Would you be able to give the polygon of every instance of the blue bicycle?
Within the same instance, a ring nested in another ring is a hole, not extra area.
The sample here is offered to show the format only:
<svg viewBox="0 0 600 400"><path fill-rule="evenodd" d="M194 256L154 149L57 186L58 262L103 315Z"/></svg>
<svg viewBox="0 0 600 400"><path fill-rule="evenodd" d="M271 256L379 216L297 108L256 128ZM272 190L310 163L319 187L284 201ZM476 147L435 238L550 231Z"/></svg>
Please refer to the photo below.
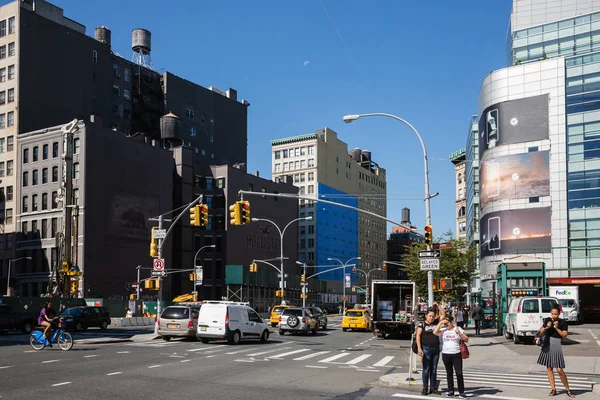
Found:
<svg viewBox="0 0 600 400"><path fill-rule="evenodd" d="M57 344L61 350L68 351L73 347L73 339L71 335L63 330L64 320L63 318L57 318L53 321L51 329L56 329L49 342L44 336L43 331L37 330L33 331L30 336L30 345L38 352L50 344Z"/></svg>

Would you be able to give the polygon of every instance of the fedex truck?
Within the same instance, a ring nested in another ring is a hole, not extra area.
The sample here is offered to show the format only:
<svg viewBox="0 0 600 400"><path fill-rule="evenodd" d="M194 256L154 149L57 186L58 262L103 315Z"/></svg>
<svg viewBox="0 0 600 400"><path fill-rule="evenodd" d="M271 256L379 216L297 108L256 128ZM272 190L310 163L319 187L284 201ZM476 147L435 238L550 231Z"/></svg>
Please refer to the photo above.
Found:
<svg viewBox="0 0 600 400"><path fill-rule="evenodd" d="M557 298L562 308L562 317L569 322L576 323L582 323L583 319L581 311L581 306L579 294L579 286L549 286L549 296Z"/></svg>

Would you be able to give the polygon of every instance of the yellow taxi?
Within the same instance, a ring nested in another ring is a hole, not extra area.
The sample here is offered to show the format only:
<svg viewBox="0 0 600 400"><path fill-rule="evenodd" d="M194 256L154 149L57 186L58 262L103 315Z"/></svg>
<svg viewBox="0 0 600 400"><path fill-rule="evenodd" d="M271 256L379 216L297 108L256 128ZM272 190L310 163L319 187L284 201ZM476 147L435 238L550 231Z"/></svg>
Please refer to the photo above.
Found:
<svg viewBox="0 0 600 400"><path fill-rule="evenodd" d="M284 309L292 307L288 305L275 305L272 309L270 315L270 322L272 327L276 327L278 324L280 320L280 316Z"/></svg>
<svg viewBox="0 0 600 400"><path fill-rule="evenodd" d="M350 309L345 312L344 317L342 321L342 330L347 331L348 329L359 330L371 330L371 318L368 310L360 309Z"/></svg>

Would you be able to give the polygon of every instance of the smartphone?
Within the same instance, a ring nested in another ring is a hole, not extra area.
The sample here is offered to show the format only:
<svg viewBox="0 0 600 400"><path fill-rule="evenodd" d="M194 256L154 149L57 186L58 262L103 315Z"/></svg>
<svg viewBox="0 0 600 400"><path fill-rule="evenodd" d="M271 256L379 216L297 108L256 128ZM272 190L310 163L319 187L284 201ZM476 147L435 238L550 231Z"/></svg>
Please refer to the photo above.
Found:
<svg viewBox="0 0 600 400"><path fill-rule="evenodd" d="M498 115L498 109L494 109L489 111L486 116L486 123L487 121L486 128L487 140L488 148L496 147L495 146L499 138Z"/></svg>
<svg viewBox="0 0 600 400"><path fill-rule="evenodd" d="M488 219L488 230L489 250L499 250L501 247L501 224L500 217L492 217Z"/></svg>
<svg viewBox="0 0 600 400"><path fill-rule="evenodd" d="M491 162L487 164L486 188L488 197L494 197L499 196L499 184L500 176L499 178L500 170L500 164L497 162Z"/></svg>

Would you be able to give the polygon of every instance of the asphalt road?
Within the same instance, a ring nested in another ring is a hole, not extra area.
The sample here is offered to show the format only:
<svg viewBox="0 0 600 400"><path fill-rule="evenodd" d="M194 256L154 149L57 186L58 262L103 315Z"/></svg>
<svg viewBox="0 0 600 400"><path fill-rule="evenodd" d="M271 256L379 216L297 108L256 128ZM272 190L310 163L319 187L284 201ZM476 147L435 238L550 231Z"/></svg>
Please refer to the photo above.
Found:
<svg viewBox="0 0 600 400"><path fill-rule="evenodd" d="M198 342L180 340L96 345L77 345L67 353L55 347L36 352L27 345L18 343L0 348L0 365L1 399L29 399L42 396L49 399L72 399L143 398L162 399L192 396L213 399L260 399L275 398L298 399L393 399L398 390L379 388L378 381L380 375L407 370L408 342L377 339L370 332L341 332L338 318L330 320L330 329L309 337L273 334L268 343L248 342L235 346L217 342L206 345Z"/></svg>

